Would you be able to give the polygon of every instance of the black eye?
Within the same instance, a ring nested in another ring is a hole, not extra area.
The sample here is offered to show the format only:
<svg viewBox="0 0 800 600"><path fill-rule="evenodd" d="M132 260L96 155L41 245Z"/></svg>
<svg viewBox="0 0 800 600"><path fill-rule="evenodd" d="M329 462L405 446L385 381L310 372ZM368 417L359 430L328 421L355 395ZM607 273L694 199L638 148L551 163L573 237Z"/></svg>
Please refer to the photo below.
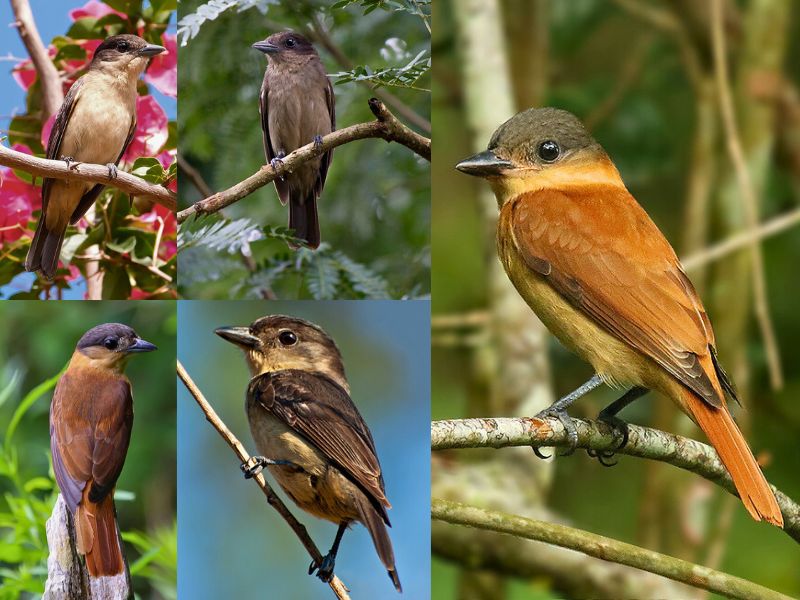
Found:
<svg viewBox="0 0 800 600"><path fill-rule="evenodd" d="M127 52L129 49L129 45L128 43L124 41L120 41L117 45L117 49L121 52Z"/></svg>
<svg viewBox="0 0 800 600"><path fill-rule="evenodd" d="M553 162L560 156L560 148L556 142L549 140L540 144L538 151L538 155L544 162Z"/></svg>
<svg viewBox="0 0 800 600"><path fill-rule="evenodd" d="M288 38L285 43L286 47L287 47L291 48L295 46L296 42L295 42L294 38Z"/></svg>
<svg viewBox="0 0 800 600"><path fill-rule="evenodd" d="M118 344L118 340L110 337L105 339L103 343L104 347L110 350L112 350L116 349Z"/></svg>
<svg viewBox="0 0 800 600"><path fill-rule="evenodd" d="M296 335L291 331L286 330L279 333L279 338L278 338L281 344L285 346L291 346L296 344L298 340Z"/></svg>

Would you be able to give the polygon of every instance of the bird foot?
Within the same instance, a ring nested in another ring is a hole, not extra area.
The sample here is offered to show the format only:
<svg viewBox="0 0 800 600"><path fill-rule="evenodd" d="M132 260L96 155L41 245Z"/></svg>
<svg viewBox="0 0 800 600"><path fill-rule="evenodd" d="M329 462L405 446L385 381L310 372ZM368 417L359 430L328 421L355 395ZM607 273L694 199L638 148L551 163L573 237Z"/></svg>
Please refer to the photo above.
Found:
<svg viewBox="0 0 800 600"><path fill-rule="evenodd" d="M296 466L291 461L283 460L275 460L260 456L251 456L246 462L240 465L240 467L246 479L252 478L259 474L263 470L265 466L272 465L277 465Z"/></svg>
<svg viewBox="0 0 800 600"><path fill-rule="evenodd" d="M604 466L609 467L616 465L618 461L612 459L619 450L623 448L627 444L629 437L629 429L627 423L615 415L603 410L598 414L598 420L610 426L615 433L621 434L621 442L612 450L599 450L587 449L587 453L590 457L595 458Z"/></svg>
<svg viewBox="0 0 800 600"><path fill-rule="evenodd" d="M108 170L108 173L109 179L116 179L118 176L118 170L117 166L113 163L107 163L106 166Z"/></svg>
<svg viewBox="0 0 800 600"><path fill-rule="evenodd" d="M309 575L314 574L315 570L318 578L325 582L330 582L334 574L335 556L329 553L318 563L314 561L310 564L308 572Z"/></svg>
<svg viewBox="0 0 800 600"><path fill-rule="evenodd" d="M277 174L283 171L284 165L283 159L285 156L285 152L280 152L277 156L270 160L270 164ZM284 179L283 175L279 175L279 178L282 182Z"/></svg>
<svg viewBox="0 0 800 600"><path fill-rule="evenodd" d="M567 450L560 455L563 456L568 456L574 453L577 447L578 441L577 429L573 420L565 410L556 408L552 406L537 414L534 418L542 419L552 417L557 418L562 424L567 434L569 442L569 446ZM533 450L537 457L544 459L550 458L550 456L543 454L540 449L535 447Z"/></svg>
<svg viewBox="0 0 800 600"><path fill-rule="evenodd" d="M62 155L61 160L65 162L68 169L71 170L77 167L77 165L76 164L74 168L72 165L73 161L74 163L74 158L71 156L63 156Z"/></svg>
<svg viewBox="0 0 800 600"><path fill-rule="evenodd" d="M313 141L315 149L319 149L322 145L323 143L322 136L318 135L316 135L313 139Z"/></svg>

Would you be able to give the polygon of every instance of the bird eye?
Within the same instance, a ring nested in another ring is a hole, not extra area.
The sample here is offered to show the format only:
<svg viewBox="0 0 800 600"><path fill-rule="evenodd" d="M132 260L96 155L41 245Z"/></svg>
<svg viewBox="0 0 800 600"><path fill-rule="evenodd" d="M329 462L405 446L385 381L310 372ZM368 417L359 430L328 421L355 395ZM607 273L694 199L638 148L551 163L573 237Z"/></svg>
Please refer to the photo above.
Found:
<svg viewBox="0 0 800 600"><path fill-rule="evenodd" d="M291 37L286 40L285 45L290 48L294 47L296 43L294 39L294 38L291 38Z"/></svg>
<svg viewBox="0 0 800 600"><path fill-rule="evenodd" d="M287 330L280 332L278 339L283 346L291 346L296 344L298 340L296 335L291 331Z"/></svg>
<svg viewBox="0 0 800 600"><path fill-rule="evenodd" d="M117 45L117 49L121 52L127 52L129 48L129 47L128 43L124 41L120 41Z"/></svg>
<svg viewBox="0 0 800 600"><path fill-rule="evenodd" d="M118 340L110 337L105 339L103 343L104 347L110 350L114 350L116 349L118 344Z"/></svg>
<svg viewBox="0 0 800 600"><path fill-rule="evenodd" d="M544 162L553 162L560 156L560 149L557 143L551 140L540 143L538 150L538 155Z"/></svg>

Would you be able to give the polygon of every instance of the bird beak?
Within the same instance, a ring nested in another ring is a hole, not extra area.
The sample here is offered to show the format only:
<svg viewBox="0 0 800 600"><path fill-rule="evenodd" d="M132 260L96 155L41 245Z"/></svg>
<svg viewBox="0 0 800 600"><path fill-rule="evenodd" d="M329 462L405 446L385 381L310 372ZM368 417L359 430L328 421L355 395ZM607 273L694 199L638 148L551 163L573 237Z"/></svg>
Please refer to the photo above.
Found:
<svg viewBox="0 0 800 600"><path fill-rule="evenodd" d="M260 41L253 44L251 47L265 54L274 54L280 51L279 47L266 41Z"/></svg>
<svg viewBox="0 0 800 600"><path fill-rule="evenodd" d="M158 45L151 44L147 44L144 48L140 49L138 53L140 56L144 56L149 57L154 56L166 51L166 48Z"/></svg>
<svg viewBox="0 0 800 600"><path fill-rule="evenodd" d="M227 341L240 346L249 347L256 347L260 342L259 338L251 334L248 327L220 327L215 330L215 333Z"/></svg>
<svg viewBox="0 0 800 600"><path fill-rule="evenodd" d="M137 337L133 344L127 348L126 352L131 353L136 353L149 352L157 350L157 347L153 344Z"/></svg>
<svg viewBox="0 0 800 600"><path fill-rule="evenodd" d="M485 177L501 175L506 170L513 169L515 165L511 162L498 157L491 151L488 150L472 156L460 162L456 165L456 169L466 174L479 177Z"/></svg>

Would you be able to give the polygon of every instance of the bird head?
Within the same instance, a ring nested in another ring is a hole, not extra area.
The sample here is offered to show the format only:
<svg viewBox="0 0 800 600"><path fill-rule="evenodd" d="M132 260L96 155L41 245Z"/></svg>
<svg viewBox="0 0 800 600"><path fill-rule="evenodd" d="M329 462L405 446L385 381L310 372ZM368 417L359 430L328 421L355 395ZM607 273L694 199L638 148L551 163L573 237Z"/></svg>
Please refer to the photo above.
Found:
<svg viewBox="0 0 800 600"><path fill-rule="evenodd" d="M586 180L594 182L618 175L602 147L592 137L578 118L570 112L554 108L540 108L523 111L502 124L494 133L486 150L457 163L456 168L463 173L487 179L495 192L500 205L519 194L545 188L553 188ZM596 171L607 171L611 170L605 175Z"/></svg>
<svg viewBox="0 0 800 600"><path fill-rule="evenodd" d="M135 35L127 34L110 36L102 42L95 51L91 64L92 68L109 68L128 71L131 75L138 78L145 69L150 58L166 51L164 47L148 43L143 39Z"/></svg>
<svg viewBox="0 0 800 600"><path fill-rule="evenodd" d="M251 47L265 54L271 62L280 63L306 60L310 56L317 56L317 53L313 45L303 36L297 33L290 31L284 31L270 35L265 40L254 43Z"/></svg>
<svg viewBox="0 0 800 600"><path fill-rule="evenodd" d="M109 368L116 371L123 371L128 359L132 354L153 351L157 349L155 345L140 338L132 328L126 325L117 323L106 323L94 327L87 331L80 339L76 347L76 354L83 360L87 360L91 366Z"/></svg>
<svg viewBox="0 0 800 600"><path fill-rule="evenodd" d="M252 376L283 370L298 370L321 373L329 377L346 390L349 390L340 352L331 337L319 327L305 320L285 315L271 315L260 318L247 327L222 327L215 330L216 334L239 347L243 351Z"/></svg>

